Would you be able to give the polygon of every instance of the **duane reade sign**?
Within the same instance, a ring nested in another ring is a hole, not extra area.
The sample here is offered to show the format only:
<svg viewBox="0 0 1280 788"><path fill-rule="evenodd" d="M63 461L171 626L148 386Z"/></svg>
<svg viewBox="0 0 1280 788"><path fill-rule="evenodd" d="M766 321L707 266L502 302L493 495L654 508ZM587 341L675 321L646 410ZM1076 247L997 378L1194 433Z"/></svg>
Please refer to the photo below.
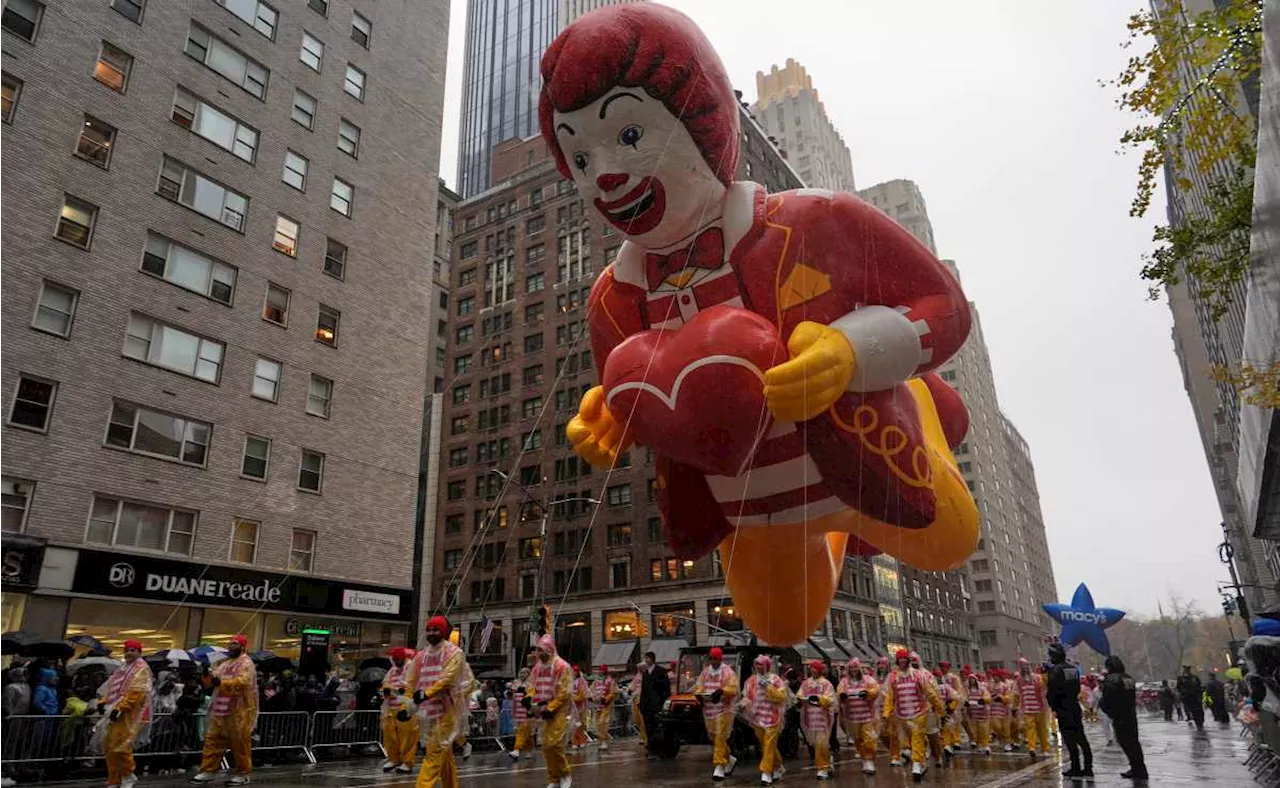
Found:
<svg viewBox="0 0 1280 788"><path fill-rule="evenodd" d="M400 614L400 597L395 595L349 589L344 589L342 607L346 610L383 613L393 615Z"/></svg>

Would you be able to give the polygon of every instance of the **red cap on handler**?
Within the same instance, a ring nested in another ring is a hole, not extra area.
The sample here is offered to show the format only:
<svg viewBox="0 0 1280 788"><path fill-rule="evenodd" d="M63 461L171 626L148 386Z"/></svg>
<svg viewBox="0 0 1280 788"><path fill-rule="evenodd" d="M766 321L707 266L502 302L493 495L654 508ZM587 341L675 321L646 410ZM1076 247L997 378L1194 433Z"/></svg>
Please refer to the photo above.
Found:
<svg viewBox="0 0 1280 788"><path fill-rule="evenodd" d="M709 658L714 659L723 659L723 651L719 646L710 648L708 654Z"/></svg>
<svg viewBox="0 0 1280 788"><path fill-rule="evenodd" d="M813 670L817 671L820 673L825 671L825 664L822 660L818 659L812 659L809 663L809 667Z"/></svg>
<svg viewBox="0 0 1280 788"><path fill-rule="evenodd" d="M142 642L136 639L129 639L123 642L123 648L126 650L131 650L143 651L143 646Z"/></svg>
<svg viewBox="0 0 1280 788"><path fill-rule="evenodd" d="M895 660L910 660L910 653L905 649L898 649L895 653Z"/></svg>
<svg viewBox="0 0 1280 788"><path fill-rule="evenodd" d="M442 615L438 615L429 619L425 624L424 629L436 629L443 634L449 633L451 628L446 617Z"/></svg>
<svg viewBox="0 0 1280 788"><path fill-rule="evenodd" d="M938 663L938 666L941 670L946 671L952 667L950 661L943 660Z"/></svg>
<svg viewBox="0 0 1280 788"><path fill-rule="evenodd" d="M238 643L242 648L247 649L248 647L248 640L246 636L242 634L237 634L232 637L229 642Z"/></svg>

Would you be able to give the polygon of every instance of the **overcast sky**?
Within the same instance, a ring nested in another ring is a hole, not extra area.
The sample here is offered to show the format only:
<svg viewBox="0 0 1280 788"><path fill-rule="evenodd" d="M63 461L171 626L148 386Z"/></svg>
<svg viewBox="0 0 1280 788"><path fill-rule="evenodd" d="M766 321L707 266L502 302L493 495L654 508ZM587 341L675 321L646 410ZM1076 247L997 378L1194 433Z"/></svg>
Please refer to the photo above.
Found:
<svg viewBox="0 0 1280 788"><path fill-rule="evenodd" d="M1155 221L1165 214L1161 195L1144 221L1127 216L1135 179L1135 159L1117 155L1117 139L1130 121L1114 105L1115 92L1097 85L1123 68L1126 16L1147 4L1138 0L966 0L798 0L785 4L755 0L667 0L702 25L746 99L755 99L755 73L793 57L807 68L831 118L850 149L858 188L897 178L913 179L925 195L940 255L958 261L965 290L981 314L1002 407L1031 444L1060 599L1068 602L1076 584L1087 582L1097 604L1154 615L1157 600L1172 592L1197 600L1208 612L1219 608L1214 582L1228 578L1214 548L1221 540L1220 519L1207 466L1170 338L1171 317L1166 303L1149 301L1138 273ZM454 184L466 1L453 0L441 174Z"/></svg>

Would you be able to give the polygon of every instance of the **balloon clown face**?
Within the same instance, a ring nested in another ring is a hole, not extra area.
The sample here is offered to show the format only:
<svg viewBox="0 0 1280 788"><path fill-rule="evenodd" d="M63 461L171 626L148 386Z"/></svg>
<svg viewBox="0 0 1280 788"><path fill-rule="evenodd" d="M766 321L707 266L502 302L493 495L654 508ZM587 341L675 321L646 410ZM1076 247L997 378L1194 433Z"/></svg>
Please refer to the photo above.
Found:
<svg viewBox="0 0 1280 788"><path fill-rule="evenodd" d="M836 592L845 555L888 553L920 569L943 572L962 565L978 542L978 512L950 449L963 439L969 419L962 400L934 371L961 348L971 327L967 301L952 273L901 226L855 197L812 188L770 195L760 184L734 181L741 145L740 107L722 63L702 30L679 12L652 2L608 6L579 17L551 42L541 62L540 128L558 169L626 241L593 286L586 319L601 385L585 394L565 434L582 460L608 468L635 442L655 453L658 499L671 548L680 559L695 560L718 548L735 605L751 629L770 644L798 644L817 628Z"/></svg>

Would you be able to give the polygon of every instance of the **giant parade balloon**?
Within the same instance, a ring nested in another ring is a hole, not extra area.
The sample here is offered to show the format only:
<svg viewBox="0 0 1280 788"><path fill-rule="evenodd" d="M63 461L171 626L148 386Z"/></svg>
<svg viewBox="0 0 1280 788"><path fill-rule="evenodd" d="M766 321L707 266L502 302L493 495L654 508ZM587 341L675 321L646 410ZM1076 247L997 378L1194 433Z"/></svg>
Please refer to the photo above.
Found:
<svg viewBox="0 0 1280 788"><path fill-rule="evenodd" d="M1096 652L1105 656L1110 655L1109 642L1104 630L1121 620L1125 614L1123 610L1097 607L1087 586L1082 582L1075 591L1070 604L1048 603L1042 605L1043 611L1062 626L1060 641L1067 646L1074 646L1084 642Z"/></svg>
<svg viewBox="0 0 1280 788"><path fill-rule="evenodd" d="M656 456L658 499L668 541L679 558L696 559L718 549L735 606L758 637L772 644L796 644L818 629L834 596L845 554L888 553L919 569L945 571L963 564L979 537L979 513L951 452L967 431L969 417L960 396L933 371L955 354L969 334L971 317L960 283L932 253L897 223L855 196L813 188L770 194L757 182L735 181L742 137L739 106L721 61L702 32L687 16L652 2L609 7L582 16L553 40L541 63L540 128L560 171L626 241L592 287L586 322L601 384L586 393L565 432L579 456L607 469L634 443L651 448Z"/></svg>

